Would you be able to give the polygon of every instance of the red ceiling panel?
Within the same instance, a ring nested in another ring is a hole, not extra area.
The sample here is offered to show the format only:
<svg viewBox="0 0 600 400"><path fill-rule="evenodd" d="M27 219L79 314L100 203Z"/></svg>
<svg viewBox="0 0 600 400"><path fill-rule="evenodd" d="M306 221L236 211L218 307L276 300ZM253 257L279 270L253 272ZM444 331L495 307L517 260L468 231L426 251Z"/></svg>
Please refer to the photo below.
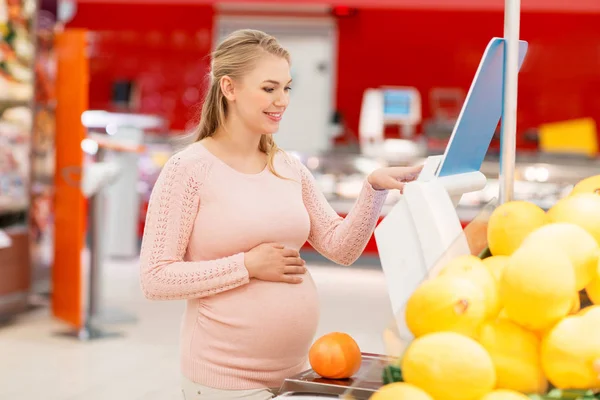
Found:
<svg viewBox="0 0 600 400"><path fill-rule="evenodd" d="M313 4L311 5L340 5L352 7L387 8L400 9L404 8L413 9L435 9L442 10L446 9L459 10L499 10L504 8L505 0L324 0L283 1L279 0L263 0L259 1L249 0L238 0L234 1L222 0L218 1L214 0L74 0L80 3L117 3L138 4L142 5L149 4L232 4L246 5L251 4L265 6L272 5L276 7ZM522 11L553 12L569 12L600 13L600 0L521 0Z"/></svg>

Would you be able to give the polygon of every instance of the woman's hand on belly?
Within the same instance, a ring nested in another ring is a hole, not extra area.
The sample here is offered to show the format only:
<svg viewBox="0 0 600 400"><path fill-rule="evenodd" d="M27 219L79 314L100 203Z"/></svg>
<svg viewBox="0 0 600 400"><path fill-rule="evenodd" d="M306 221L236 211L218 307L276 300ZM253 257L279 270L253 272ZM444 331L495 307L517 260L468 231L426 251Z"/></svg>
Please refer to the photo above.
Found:
<svg viewBox="0 0 600 400"><path fill-rule="evenodd" d="M244 263L249 273L249 277L264 281L297 284L302 282L302 275L306 273L305 262L301 259L298 250L286 249L284 245L275 243L265 243L255 247L244 255Z"/></svg>

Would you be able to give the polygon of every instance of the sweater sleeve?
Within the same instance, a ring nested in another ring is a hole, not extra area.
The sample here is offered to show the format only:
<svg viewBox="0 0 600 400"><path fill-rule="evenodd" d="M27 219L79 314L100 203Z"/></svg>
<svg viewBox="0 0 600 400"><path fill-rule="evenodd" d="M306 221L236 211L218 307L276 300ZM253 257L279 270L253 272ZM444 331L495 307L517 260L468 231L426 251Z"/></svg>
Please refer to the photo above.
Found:
<svg viewBox="0 0 600 400"><path fill-rule="evenodd" d="M184 260L189 240L200 203L200 189L208 168L205 161L185 154L172 156L161 172L150 197L142 242L140 259L141 287L146 297L153 300L175 300L200 298L235 288L248 283L249 277L244 264L244 254L240 253L216 260L192 262Z"/></svg>
<svg viewBox="0 0 600 400"><path fill-rule="evenodd" d="M318 187L310 171L299 161L295 161L301 177L303 201L309 214L311 228L308 240L311 245L324 256L336 263L343 265L351 265L359 258L371 237L377 223L388 192L387 190L376 190L365 180L362 189L356 202L345 218L338 215L328 202Z"/></svg>

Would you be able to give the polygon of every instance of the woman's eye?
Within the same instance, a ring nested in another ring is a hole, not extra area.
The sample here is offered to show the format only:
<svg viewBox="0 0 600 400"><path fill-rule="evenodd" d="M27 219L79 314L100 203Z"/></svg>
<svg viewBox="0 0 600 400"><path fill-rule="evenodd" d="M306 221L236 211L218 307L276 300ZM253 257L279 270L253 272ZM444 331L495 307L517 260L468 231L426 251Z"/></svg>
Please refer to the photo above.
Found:
<svg viewBox="0 0 600 400"><path fill-rule="evenodd" d="M288 87L285 88L286 93L287 92L292 90L292 88L288 86Z"/></svg>
<svg viewBox="0 0 600 400"><path fill-rule="evenodd" d="M274 89L272 88L264 88L263 90L268 93L274 92L273 91Z"/></svg>

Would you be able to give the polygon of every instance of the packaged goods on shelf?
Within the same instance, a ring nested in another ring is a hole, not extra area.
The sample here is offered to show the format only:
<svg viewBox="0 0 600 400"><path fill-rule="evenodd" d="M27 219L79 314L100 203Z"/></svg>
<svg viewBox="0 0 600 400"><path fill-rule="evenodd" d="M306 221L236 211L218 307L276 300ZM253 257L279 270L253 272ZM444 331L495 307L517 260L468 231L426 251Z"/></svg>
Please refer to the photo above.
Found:
<svg viewBox="0 0 600 400"><path fill-rule="evenodd" d="M0 213L9 213L23 211L28 204L29 160L31 110L25 107L13 107L0 112Z"/></svg>

